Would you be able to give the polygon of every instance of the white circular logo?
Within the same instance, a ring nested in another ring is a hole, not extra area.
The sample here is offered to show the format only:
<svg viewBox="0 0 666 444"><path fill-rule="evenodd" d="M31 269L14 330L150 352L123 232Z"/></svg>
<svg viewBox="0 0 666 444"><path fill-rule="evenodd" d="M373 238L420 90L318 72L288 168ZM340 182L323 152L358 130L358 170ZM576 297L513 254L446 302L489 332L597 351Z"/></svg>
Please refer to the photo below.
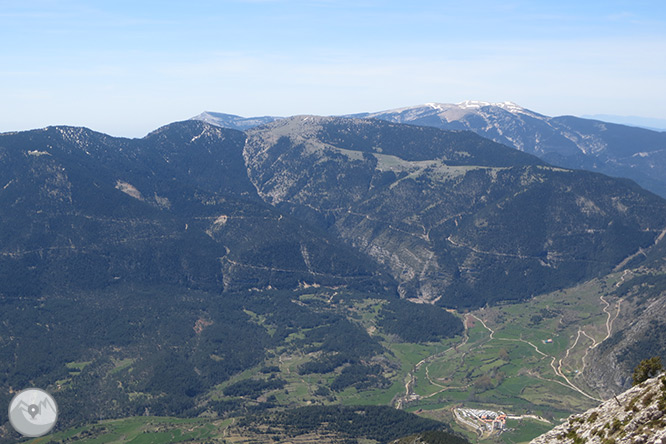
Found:
<svg viewBox="0 0 666 444"><path fill-rule="evenodd" d="M9 411L9 420L14 429L21 434L27 437L38 437L49 433L54 426L57 420L57 405L53 397L45 391L37 388L31 388L22 391L15 395L10 404Z"/></svg>

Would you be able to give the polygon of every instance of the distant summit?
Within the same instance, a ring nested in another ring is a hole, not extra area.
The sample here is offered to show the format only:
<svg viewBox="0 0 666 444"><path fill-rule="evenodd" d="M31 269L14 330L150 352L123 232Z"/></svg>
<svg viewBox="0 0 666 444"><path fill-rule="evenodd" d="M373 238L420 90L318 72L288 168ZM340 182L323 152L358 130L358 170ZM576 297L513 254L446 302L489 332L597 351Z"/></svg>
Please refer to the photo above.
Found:
<svg viewBox="0 0 666 444"><path fill-rule="evenodd" d="M549 163L561 167L586 170L634 180L643 187L666 198L666 132L570 116L550 117L528 109L510 101L494 102L468 100L456 104L436 103L435 102L383 111L352 114L343 117L379 119L395 123L434 127L447 130L469 130L494 141L537 156ZM204 121L217 126L244 131L280 119L274 116L252 117L247 118L234 115L210 112L205 112L192 119Z"/></svg>
<svg viewBox="0 0 666 444"><path fill-rule="evenodd" d="M224 128L234 129L242 131L280 119L280 117L267 116L257 117L250 117L248 118L236 115L206 111L198 115L191 118L190 120L196 120L203 121L210 124Z"/></svg>
<svg viewBox="0 0 666 444"><path fill-rule="evenodd" d="M531 114L537 116L541 116L511 101L499 102L491 102L472 100L467 100L456 104L432 103L428 103L421 105L410 107L412 109L416 109L428 107L438 111L445 112L456 109L471 110L478 110L487 107L491 107L500 108L512 113Z"/></svg>
<svg viewBox="0 0 666 444"><path fill-rule="evenodd" d="M495 141L535 155L552 164L563 167L599 172L612 176L630 178L645 188L662 196L666 195L666 133L647 129L570 116L550 117L525 108L512 102L495 103L471 100L455 104L432 103L371 113L353 114L358 118L374 118L397 123L434 127L449 130L468 130Z"/></svg>

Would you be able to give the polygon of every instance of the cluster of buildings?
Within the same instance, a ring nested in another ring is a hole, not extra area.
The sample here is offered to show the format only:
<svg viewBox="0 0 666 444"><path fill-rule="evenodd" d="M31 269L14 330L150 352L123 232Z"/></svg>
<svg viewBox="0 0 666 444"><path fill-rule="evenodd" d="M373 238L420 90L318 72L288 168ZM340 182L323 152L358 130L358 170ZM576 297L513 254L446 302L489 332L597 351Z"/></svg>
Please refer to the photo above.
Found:
<svg viewBox="0 0 666 444"><path fill-rule="evenodd" d="M484 410L464 408L456 409L456 415L461 421L472 425L483 433L501 432L506 430L506 423L507 415L502 411L497 412L488 410Z"/></svg>

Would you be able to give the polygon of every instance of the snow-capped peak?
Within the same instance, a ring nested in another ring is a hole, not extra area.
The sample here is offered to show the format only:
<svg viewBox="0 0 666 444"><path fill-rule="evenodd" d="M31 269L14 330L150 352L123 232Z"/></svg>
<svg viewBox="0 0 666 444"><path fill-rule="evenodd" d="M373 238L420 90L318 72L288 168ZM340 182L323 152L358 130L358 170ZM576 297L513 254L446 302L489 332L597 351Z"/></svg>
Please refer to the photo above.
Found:
<svg viewBox="0 0 666 444"><path fill-rule="evenodd" d="M418 105L366 114L367 117L375 117L387 115L399 115L399 118L394 116L393 121L408 121L434 114L449 121L453 120L457 120L463 116L472 113L484 113L483 108L500 109L515 115L525 115L541 119L546 117L525 108L513 102L508 101L502 102L492 102L472 100L468 100L454 104L452 103L429 102Z"/></svg>
<svg viewBox="0 0 666 444"><path fill-rule="evenodd" d="M513 102L508 101L502 102L488 102L482 101L468 100L455 104L461 108L470 109L477 109L488 106L498 107L510 112L524 112L525 109Z"/></svg>
<svg viewBox="0 0 666 444"><path fill-rule="evenodd" d="M494 105L490 102L479 101L473 100L468 100L455 104L459 107L465 109L478 109L482 107Z"/></svg>
<svg viewBox="0 0 666 444"><path fill-rule="evenodd" d="M438 111L445 111L448 107L443 104L439 103L427 103L424 105Z"/></svg>
<svg viewBox="0 0 666 444"><path fill-rule="evenodd" d="M494 107L502 109L515 115L522 114L541 118L542 116L519 105L513 102L508 101L502 102L491 102L468 100L456 104L457 107L464 110L478 110L484 107Z"/></svg>
<svg viewBox="0 0 666 444"><path fill-rule="evenodd" d="M527 111L522 107L514 102L506 101L507 102L497 103L493 105L496 106L506 110L513 113L521 113Z"/></svg>

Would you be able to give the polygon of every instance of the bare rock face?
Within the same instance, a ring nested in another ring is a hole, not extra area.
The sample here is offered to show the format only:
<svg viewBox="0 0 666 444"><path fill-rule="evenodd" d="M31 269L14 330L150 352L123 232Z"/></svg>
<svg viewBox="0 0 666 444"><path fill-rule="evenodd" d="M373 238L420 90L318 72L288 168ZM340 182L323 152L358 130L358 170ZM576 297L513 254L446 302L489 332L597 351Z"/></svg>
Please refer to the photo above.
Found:
<svg viewBox="0 0 666 444"><path fill-rule="evenodd" d="M649 380L603 403L599 406L584 413L570 416L566 422L556 427L551 431L532 440L530 444L547 444L551 443L576 444L580 443L595 444L661 444L666 443L666 375L662 375Z"/></svg>

